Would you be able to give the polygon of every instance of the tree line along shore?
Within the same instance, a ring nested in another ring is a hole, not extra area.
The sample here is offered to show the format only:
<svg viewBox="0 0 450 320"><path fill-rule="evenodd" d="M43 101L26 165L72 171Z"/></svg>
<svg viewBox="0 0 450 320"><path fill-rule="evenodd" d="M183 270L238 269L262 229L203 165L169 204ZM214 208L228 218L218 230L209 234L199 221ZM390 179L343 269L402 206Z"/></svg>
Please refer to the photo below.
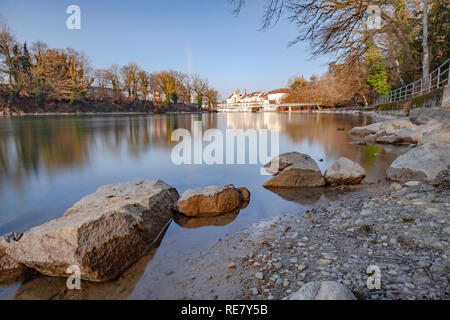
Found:
<svg viewBox="0 0 450 320"><path fill-rule="evenodd" d="M38 41L29 46L27 42L21 43L6 24L0 33L0 112L8 114L55 112L115 112L119 111L138 112L195 111L201 108L213 108L217 103L218 91L211 86L208 80L196 74L188 75L180 71L168 70L149 72L143 69L134 61L122 66L115 64L106 69L94 69L86 55L71 48L59 49L49 48L44 42Z"/></svg>

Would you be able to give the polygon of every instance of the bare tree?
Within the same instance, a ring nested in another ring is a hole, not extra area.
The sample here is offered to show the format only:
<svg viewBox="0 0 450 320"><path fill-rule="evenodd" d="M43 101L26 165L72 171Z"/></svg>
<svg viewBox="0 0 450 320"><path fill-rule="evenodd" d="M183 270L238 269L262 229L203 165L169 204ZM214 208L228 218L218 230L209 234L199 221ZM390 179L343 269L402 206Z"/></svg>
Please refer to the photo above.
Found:
<svg viewBox="0 0 450 320"><path fill-rule="evenodd" d="M190 81L190 86L193 92L196 94L197 98L197 102L199 107L202 107L203 100L203 96L204 96L208 88L208 80L206 79L202 79L199 75L195 74L191 76Z"/></svg>
<svg viewBox="0 0 450 320"><path fill-rule="evenodd" d="M266 0L265 10L262 19L262 29L266 29L275 24L284 16L292 23L296 24L298 28L298 35L288 45L292 45L300 41L309 41L312 55L331 54L337 55L339 61L360 60L366 52L366 45L369 40L376 40L388 33L393 35L404 48L406 54L412 56L412 50L409 39L410 36L402 26L395 15L395 1L390 0L285 0ZM380 16L385 23L381 27L368 30L366 23L371 14L368 9L370 5L375 5L380 11ZM235 12L239 13L246 0L227 0L235 6Z"/></svg>
<svg viewBox="0 0 450 320"><path fill-rule="evenodd" d="M124 87L127 92L129 98L137 99L138 89L138 80L137 75L140 69L140 68L137 63L131 62L128 65L124 66L120 69L121 76Z"/></svg>
<svg viewBox="0 0 450 320"><path fill-rule="evenodd" d="M7 26L3 26L0 35L0 72L7 75L10 86L13 84L13 55L12 50L13 46L17 43L16 39Z"/></svg>
<svg viewBox="0 0 450 320"><path fill-rule="evenodd" d="M109 86L113 89L114 93L114 100L118 99L121 97L122 93L122 89L120 79L120 69L119 65L115 64L112 64L107 70L105 77L108 82L109 82Z"/></svg>
<svg viewBox="0 0 450 320"><path fill-rule="evenodd" d="M208 105L210 109L211 109L217 105L218 97L219 95L218 91L213 88L209 87L205 92L205 97L206 97L208 101Z"/></svg>
<svg viewBox="0 0 450 320"><path fill-rule="evenodd" d="M109 80L107 76L108 75L108 71L105 69L97 69L94 74L95 78L97 81L97 86L99 91L98 94L101 100L102 98L102 101L105 97L105 93Z"/></svg>
<svg viewBox="0 0 450 320"><path fill-rule="evenodd" d="M148 96L150 92L150 77L148 73L146 71L142 70L140 71L139 71L137 75L138 79L138 88L140 93L141 93L143 100L147 100Z"/></svg>
<svg viewBox="0 0 450 320"><path fill-rule="evenodd" d="M428 0L423 0L423 35L422 44L423 52L422 73L422 77L426 79L429 75L429 64L430 60L429 58L428 37Z"/></svg>

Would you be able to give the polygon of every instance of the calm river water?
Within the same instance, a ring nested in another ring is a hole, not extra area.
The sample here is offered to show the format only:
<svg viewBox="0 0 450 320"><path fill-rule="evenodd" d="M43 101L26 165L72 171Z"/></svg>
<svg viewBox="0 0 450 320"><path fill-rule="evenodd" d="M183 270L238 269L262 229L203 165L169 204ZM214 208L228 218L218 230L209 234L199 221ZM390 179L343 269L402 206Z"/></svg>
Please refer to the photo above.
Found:
<svg viewBox="0 0 450 320"><path fill-rule="evenodd" d="M190 221L186 219L176 219L169 226L158 247L140 261L115 283L103 284L87 284L84 291L78 298L134 299L147 298L171 298L176 282L182 280L186 275L178 274L173 264L206 249L220 238L237 232L253 223L281 214L301 211L314 205L318 202L332 200L333 194L322 194L323 191L277 195L261 186L269 177L260 174L261 165L174 165L171 160L171 150L176 143L171 141L171 133L178 128L192 129L195 121L202 121L203 129L216 128L223 132L228 128L280 129L280 152L297 151L308 154L316 161L323 172L342 155L362 164L368 174L367 179L373 181L385 174L386 169L395 157L395 150L385 150L377 146L365 146L350 144L352 140L346 132L354 126L370 124L370 119L363 115L339 114L221 113L216 114L123 115L61 116L36 116L0 118L0 234L14 231L21 232L59 216L81 198L103 185L123 181L158 178L177 188L180 194L186 189L211 185L227 185L246 186L251 192L251 203L236 216L226 216L211 220ZM0 299L25 298L39 299L58 298L58 293L65 291L65 281L55 278L40 277L21 283L0 285ZM345 132L336 129L345 128Z"/></svg>

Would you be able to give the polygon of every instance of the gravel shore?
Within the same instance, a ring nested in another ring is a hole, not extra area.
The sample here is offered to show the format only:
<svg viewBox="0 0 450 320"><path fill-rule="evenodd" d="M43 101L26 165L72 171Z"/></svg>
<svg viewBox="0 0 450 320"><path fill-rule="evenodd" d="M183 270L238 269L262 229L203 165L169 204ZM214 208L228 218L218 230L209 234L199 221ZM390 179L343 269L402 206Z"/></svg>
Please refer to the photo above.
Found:
<svg viewBox="0 0 450 320"><path fill-rule="evenodd" d="M216 243L206 252L185 262L189 267L191 280L182 284L184 294L178 298L193 299L284 299L301 288L307 282L317 280L331 280L340 282L349 288L358 299L449 299L449 240L450 226L448 214L450 210L450 190L419 183L400 184L383 181L375 185L349 186L339 199L322 206L293 215L285 215L261 222L238 234ZM367 288L367 268L372 265L379 266L381 273L381 288L372 290ZM341 187L336 192L343 192Z"/></svg>

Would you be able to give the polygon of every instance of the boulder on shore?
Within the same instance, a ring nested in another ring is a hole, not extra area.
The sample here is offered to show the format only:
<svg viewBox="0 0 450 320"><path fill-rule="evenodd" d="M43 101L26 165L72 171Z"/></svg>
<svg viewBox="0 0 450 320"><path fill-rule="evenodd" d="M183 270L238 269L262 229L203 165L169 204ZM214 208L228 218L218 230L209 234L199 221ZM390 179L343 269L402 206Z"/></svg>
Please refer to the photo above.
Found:
<svg viewBox="0 0 450 320"><path fill-rule="evenodd" d="M445 142L450 143L450 120L446 120L438 125L435 125L429 129L432 129L425 132L424 131L423 137L420 141L419 144L420 146L429 142Z"/></svg>
<svg viewBox="0 0 450 320"><path fill-rule="evenodd" d="M6 249L7 255L17 261L46 275L57 276L68 276L67 270L69 266L77 266L80 270L82 279L101 282L114 279L135 262L145 253L149 245L160 233L170 220L173 207L179 197L178 192L172 187L160 180L140 180L129 182L113 184L101 187L94 193L86 196L65 212L63 216L31 229L25 233L21 239Z"/></svg>
<svg viewBox="0 0 450 320"><path fill-rule="evenodd" d="M450 111L442 108L415 108L410 111L409 115L409 119L414 122L420 124L425 124L429 122L431 120L436 120L441 121L446 120L450 120Z"/></svg>
<svg viewBox="0 0 450 320"><path fill-rule="evenodd" d="M450 164L450 143L440 142L430 142L418 147L398 157L387 170L387 178L391 180L403 182L412 180L431 181L435 179L439 173L447 169Z"/></svg>
<svg viewBox="0 0 450 320"><path fill-rule="evenodd" d="M396 119L392 120L386 120L388 121L374 123L366 126L360 127L355 127L347 132L351 135L364 137L368 135L374 134L378 136L382 135L386 135L386 136L395 134L401 129L407 128L412 129L416 127L412 122L406 119Z"/></svg>
<svg viewBox="0 0 450 320"><path fill-rule="evenodd" d="M326 183L318 166L316 162L312 158L307 155L303 155L301 160L286 168L270 180L263 184L264 187L320 187L325 186Z"/></svg>
<svg viewBox="0 0 450 320"><path fill-rule="evenodd" d="M228 185L226 186L210 186L201 188L189 189L182 194L177 203L177 208L179 212L187 216L191 216L191 217L208 215L212 216L230 212L240 209L246 203L250 200L250 192L245 188L238 189L232 185Z"/></svg>
<svg viewBox="0 0 450 320"><path fill-rule="evenodd" d="M375 134L380 131L380 129L382 125L382 123L374 123L369 125L361 127L355 127L348 131L348 134L356 136L360 136L363 137L368 135Z"/></svg>
<svg viewBox="0 0 450 320"><path fill-rule="evenodd" d="M313 281L309 282L302 286L300 290L292 294L289 298L289 300L356 300L356 297L354 295L347 287L340 283L335 281Z"/></svg>
<svg viewBox="0 0 450 320"><path fill-rule="evenodd" d="M422 139L423 133L413 129L409 128L404 128L400 129L395 133L391 135L382 135L377 137L376 140L377 143L400 144L416 144Z"/></svg>
<svg viewBox="0 0 450 320"><path fill-rule="evenodd" d="M295 163L309 158L309 156L298 152L287 152L289 153L284 153L274 157L271 161L264 166L267 172L273 175L277 175L277 174Z"/></svg>
<svg viewBox="0 0 450 320"><path fill-rule="evenodd" d="M450 121L448 120L443 122L433 119L422 125L416 125L408 120L400 119L396 119L379 123L375 123L365 127L356 127L349 131L349 133L355 136L362 136L364 143L397 144L422 144L434 141L439 141L450 142Z"/></svg>
<svg viewBox="0 0 450 320"><path fill-rule="evenodd" d="M347 158L341 157L338 161L333 164L325 173L325 179L328 184L332 186L341 185L357 184L361 182L364 178L366 174L365 170L357 163Z"/></svg>

